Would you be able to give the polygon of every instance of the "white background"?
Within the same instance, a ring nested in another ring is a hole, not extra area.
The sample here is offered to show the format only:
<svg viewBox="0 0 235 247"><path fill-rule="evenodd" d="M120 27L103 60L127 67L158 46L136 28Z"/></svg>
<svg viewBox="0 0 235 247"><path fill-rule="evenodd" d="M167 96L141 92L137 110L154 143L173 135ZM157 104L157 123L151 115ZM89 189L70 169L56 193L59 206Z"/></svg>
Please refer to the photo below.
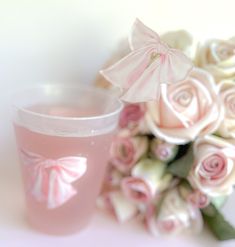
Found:
<svg viewBox="0 0 235 247"><path fill-rule="evenodd" d="M22 215L24 206L20 178L20 174L18 169L10 120L10 110L9 95L20 88L37 83L42 83L48 81L62 81L66 83L92 83L97 72L115 47L120 39L126 36L134 19L138 17L160 33L170 30L185 29L193 33L195 37L202 40L207 38L216 37L226 38L235 35L234 27L235 21L235 0L151 0L140 1L133 0L0 0L0 243L0 247L57 246L92 246L98 244L104 246L125 246L129 245L142 246L169 246L173 244L183 246L235 246L235 241L227 242L222 245L214 241L212 237L206 233L192 239L185 237L181 237L174 239L155 239L146 234L140 227L129 224L122 226L117 225L107 216L97 213L90 227L79 235L63 238L50 237L34 232L25 223ZM224 210L227 216L235 223L234 205L235 201L234 196L228 203Z"/></svg>

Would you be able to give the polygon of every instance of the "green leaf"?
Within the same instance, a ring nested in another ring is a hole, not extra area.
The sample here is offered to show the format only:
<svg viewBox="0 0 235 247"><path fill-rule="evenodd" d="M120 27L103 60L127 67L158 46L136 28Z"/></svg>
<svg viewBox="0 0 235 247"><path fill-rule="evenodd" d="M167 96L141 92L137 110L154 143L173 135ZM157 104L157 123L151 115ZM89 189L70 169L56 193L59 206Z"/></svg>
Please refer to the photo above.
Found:
<svg viewBox="0 0 235 247"><path fill-rule="evenodd" d="M218 210L222 208L226 202L228 198L228 196L218 196L220 197L215 197L211 198L211 202Z"/></svg>
<svg viewBox="0 0 235 247"><path fill-rule="evenodd" d="M167 169L168 171L169 172L179 177L183 178L187 178L187 177L189 173L194 160L193 150L192 145L188 150L188 152L182 157L181 158L174 161L169 165Z"/></svg>
<svg viewBox="0 0 235 247"><path fill-rule="evenodd" d="M212 232L216 237L217 239L222 241L226 240L235 239L235 230L233 226L226 220L216 207L212 204L209 205L209 206L202 210L204 220L207 224Z"/></svg>

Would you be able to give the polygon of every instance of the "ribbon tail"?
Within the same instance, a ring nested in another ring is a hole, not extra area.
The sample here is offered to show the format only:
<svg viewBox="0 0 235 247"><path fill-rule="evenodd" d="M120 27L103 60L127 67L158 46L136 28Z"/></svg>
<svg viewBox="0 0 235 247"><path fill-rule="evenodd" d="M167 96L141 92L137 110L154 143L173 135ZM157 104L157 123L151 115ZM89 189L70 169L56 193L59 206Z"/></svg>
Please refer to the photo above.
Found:
<svg viewBox="0 0 235 247"><path fill-rule="evenodd" d="M150 46L149 47L145 47L134 51L113 65L108 68L101 71L100 72L104 77L114 85L125 90L126 90L132 86L135 82L135 81L139 79L144 72L147 67L149 63L149 58L154 47Z"/></svg>
<svg viewBox="0 0 235 247"><path fill-rule="evenodd" d="M31 190L31 192L35 199L40 202L44 201L46 196L47 180L47 175L44 170L42 166L42 164L38 164L34 169L34 177L33 186Z"/></svg>
<svg viewBox="0 0 235 247"><path fill-rule="evenodd" d="M47 200L47 205L48 209L53 209L61 206L77 194L77 191L73 188L71 184L67 183L64 182L63 179L62 180L58 171L52 170L50 173L49 178L49 182Z"/></svg>
<svg viewBox="0 0 235 247"><path fill-rule="evenodd" d="M134 103L141 102L145 102L153 100L158 100L160 95L160 83L158 80L160 73L160 61L158 60L150 65L148 69L145 70L145 71L140 78L136 81L134 85L125 92L121 98L125 101L128 102Z"/></svg>

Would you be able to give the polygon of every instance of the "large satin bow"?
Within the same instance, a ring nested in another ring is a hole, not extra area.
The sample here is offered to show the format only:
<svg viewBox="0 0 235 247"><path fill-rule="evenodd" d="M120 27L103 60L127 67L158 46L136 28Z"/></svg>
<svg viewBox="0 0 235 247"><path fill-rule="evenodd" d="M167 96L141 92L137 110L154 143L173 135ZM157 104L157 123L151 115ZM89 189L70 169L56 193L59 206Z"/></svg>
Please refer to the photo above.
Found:
<svg viewBox="0 0 235 247"><path fill-rule="evenodd" d="M46 203L48 209L53 209L59 207L65 203L75 195L78 193L71 184L80 178L84 175L87 169L87 160L85 157L75 156L71 156L60 158L56 160L52 159L47 159L37 154L24 150L20 150L21 157L25 165L27 165L27 170L30 177L29 182L29 188L32 194L37 201Z"/></svg>
<svg viewBox="0 0 235 247"><path fill-rule="evenodd" d="M131 102L143 102L153 100L158 100L160 91L159 88L161 83L174 83L185 79L193 66L191 61L179 50L171 48L165 43L161 41L159 35L145 25L137 19L134 24L129 39L130 47L132 51L131 53L110 67L101 71L100 71L103 76L114 85L118 86L123 91L122 98L124 101Z"/></svg>

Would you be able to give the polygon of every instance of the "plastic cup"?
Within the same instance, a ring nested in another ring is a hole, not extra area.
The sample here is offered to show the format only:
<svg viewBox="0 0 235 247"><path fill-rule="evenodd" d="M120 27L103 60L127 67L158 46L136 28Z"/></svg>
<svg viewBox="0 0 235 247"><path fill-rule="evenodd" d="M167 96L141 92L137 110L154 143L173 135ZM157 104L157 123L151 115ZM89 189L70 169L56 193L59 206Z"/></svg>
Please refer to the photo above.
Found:
<svg viewBox="0 0 235 247"><path fill-rule="evenodd" d="M80 86L44 85L23 91L15 95L13 107L14 117L14 125L21 166L26 202L27 219L34 228L49 234L69 234L83 229L91 219L95 206L95 202L100 190L108 162L109 150L112 139L117 127L119 114L122 108L122 103L108 91L89 86Z"/></svg>

